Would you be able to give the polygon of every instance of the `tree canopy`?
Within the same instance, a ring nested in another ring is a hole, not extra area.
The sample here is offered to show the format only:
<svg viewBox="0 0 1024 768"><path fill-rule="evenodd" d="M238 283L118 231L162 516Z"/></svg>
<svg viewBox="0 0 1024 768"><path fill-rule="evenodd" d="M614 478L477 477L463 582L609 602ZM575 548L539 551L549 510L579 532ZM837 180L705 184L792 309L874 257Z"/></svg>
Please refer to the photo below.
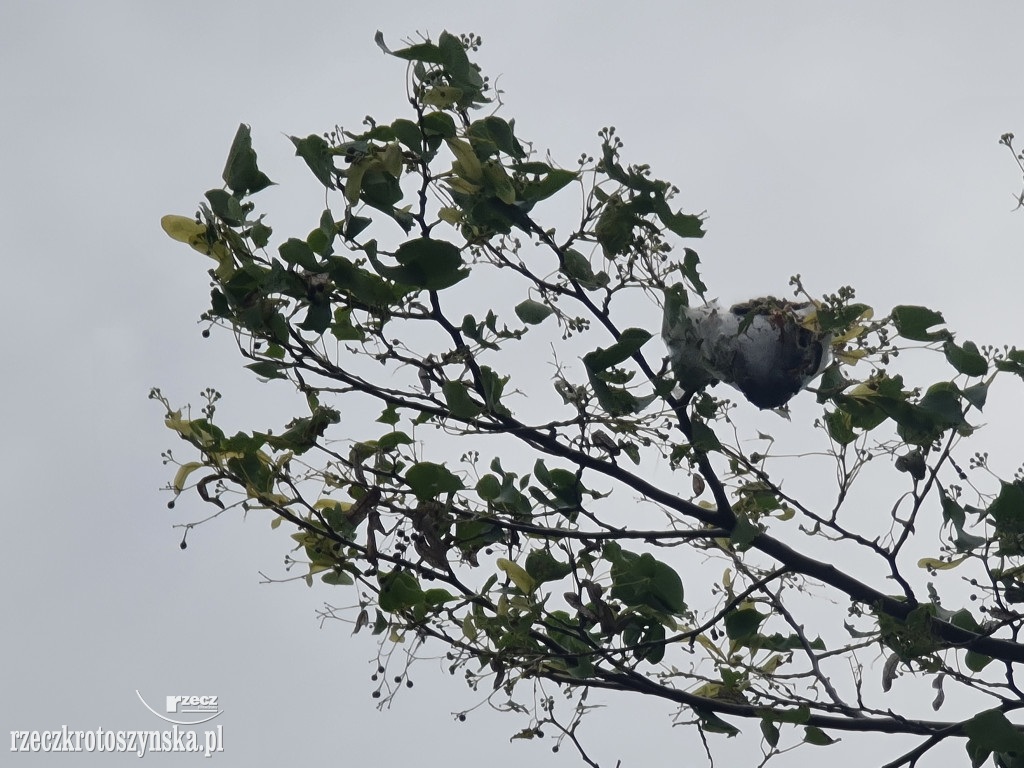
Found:
<svg viewBox="0 0 1024 768"><path fill-rule="evenodd" d="M168 451L174 497L192 490L219 515L242 509L291 534L289 562L303 580L335 586L352 608L326 612L379 639L382 670L399 644L411 658L441 647L471 689L467 711L482 701L519 714L518 738L548 737L596 766L582 736L592 689L663 699L704 738L710 759L716 736L756 733L764 761L796 746L827 746L849 732L907 735L889 765L915 765L947 740L961 742L970 765L1024 766L1024 732L1010 719L1024 704L1017 677L1024 596L1024 477L999 477L972 445L991 388L1024 379L1024 351L959 340L933 308L903 304L881 316L844 286L817 297L795 275L793 300L765 296L726 309L709 302L693 242L704 234L705 216L677 208L678 188L631 161L613 127L600 130L598 146L567 168L540 153L503 114L500 93L472 60L480 38L445 34L392 51L378 34L378 46L406 65L407 115L290 139L326 196L307 233L281 239L253 198L273 183L260 169L248 125L238 127L218 188L206 192L195 216L164 216L165 232L213 260L207 325L231 332L248 369L269 385L297 390L303 412L284 425L258 423L229 435L215 420L219 392L207 389L199 414L152 390L189 455ZM383 704L399 693L403 677L380 674L372 694Z"/></svg>

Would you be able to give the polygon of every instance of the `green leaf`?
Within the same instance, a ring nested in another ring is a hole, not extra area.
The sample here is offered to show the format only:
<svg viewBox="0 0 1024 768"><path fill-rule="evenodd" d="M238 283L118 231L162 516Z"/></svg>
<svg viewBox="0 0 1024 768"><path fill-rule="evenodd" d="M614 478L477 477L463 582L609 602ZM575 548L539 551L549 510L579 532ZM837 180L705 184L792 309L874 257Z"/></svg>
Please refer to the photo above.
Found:
<svg viewBox="0 0 1024 768"><path fill-rule="evenodd" d="M401 266L395 267L386 267L373 255L370 260L379 275L403 284L429 290L442 290L459 282L469 275L469 269L462 269L464 264L460 249L450 242L425 238L420 238L400 244L394 256Z"/></svg>
<svg viewBox="0 0 1024 768"><path fill-rule="evenodd" d="M296 155L302 158L319 181L326 187L330 189L336 189L333 176L335 170L333 158L329 144L319 135L314 134L302 139L293 136L289 137L296 149Z"/></svg>
<svg viewBox="0 0 1024 768"><path fill-rule="evenodd" d="M534 180L529 180L523 183L520 196L523 201L533 203L549 198L566 186L578 179L578 173L567 170L548 168L544 171L544 175ZM519 166L514 169L522 171L523 166Z"/></svg>
<svg viewBox="0 0 1024 768"><path fill-rule="evenodd" d="M1023 554L1021 540L1024 536L1024 488L1014 483L1003 483L999 494L986 511L988 516L994 521L997 535L999 540L999 554L1005 556L1016 556Z"/></svg>
<svg viewBox="0 0 1024 768"><path fill-rule="evenodd" d="M594 273L589 259L574 249L565 250L561 272L568 277L573 280L586 290L591 291L597 290L609 284L609 276L604 272Z"/></svg>
<svg viewBox="0 0 1024 768"><path fill-rule="evenodd" d="M582 501L584 488L574 472L561 468L548 469L542 460L538 459L534 466L534 475L544 488L552 493L554 497L554 504L550 499L545 502L561 511L578 509Z"/></svg>
<svg viewBox="0 0 1024 768"><path fill-rule="evenodd" d="M805 726L805 734L804 741L812 745L825 746L836 743L837 739L832 738L819 728L814 726Z"/></svg>
<svg viewBox="0 0 1024 768"><path fill-rule="evenodd" d="M203 194L207 199L213 212L226 223L232 226L239 226L245 219L245 213L238 199L223 189L212 189Z"/></svg>
<svg viewBox="0 0 1024 768"><path fill-rule="evenodd" d="M421 501L426 501L442 495L462 490L464 486L460 478L449 471L445 466L430 462L420 462L410 467L406 472L405 479L415 495Z"/></svg>
<svg viewBox="0 0 1024 768"><path fill-rule="evenodd" d="M693 442L693 447L697 450L703 452L722 451L722 446L714 431L705 423L696 419L692 422Z"/></svg>
<svg viewBox="0 0 1024 768"><path fill-rule="evenodd" d="M530 552L526 559L525 566L527 572L537 584L560 580L572 573L573 569L571 565L557 560L547 550L537 549Z"/></svg>
<svg viewBox="0 0 1024 768"><path fill-rule="evenodd" d="M515 159L520 159L526 156L526 152L514 135L514 121L510 123L499 117L492 115L481 120L475 121L470 127L468 133L476 139L486 139L494 148Z"/></svg>
<svg viewBox="0 0 1024 768"><path fill-rule="evenodd" d="M731 640L742 643L755 635L761 624L767 617L753 608L746 608L730 612L725 618L725 625L727 637Z"/></svg>
<svg viewBox="0 0 1024 768"><path fill-rule="evenodd" d="M284 366L267 361L260 361L243 366L254 372L260 377L264 379L283 379L288 378L280 372Z"/></svg>
<svg viewBox="0 0 1024 768"><path fill-rule="evenodd" d="M724 734L731 737L739 734L740 730L734 726L718 717L713 711L694 706L693 710L701 722L703 729L709 732Z"/></svg>
<svg viewBox="0 0 1024 768"><path fill-rule="evenodd" d="M365 339L365 333L362 328L354 325L351 318L352 314L352 307L340 306L334 310L334 322L330 325L330 329L333 336L340 341L352 340L361 341Z"/></svg>
<svg viewBox="0 0 1024 768"><path fill-rule="evenodd" d="M736 522L730 534L730 543L739 551L746 551L761 532L760 528L750 521L746 514L737 515Z"/></svg>
<svg viewBox="0 0 1024 768"><path fill-rule="evenodd" d="M267 176L258 170L256 153L252 148L250 127L245 124L240 124L232 144L222 177L235 196L240 199L248 194L255 193L273 184Z"/></svg>
<svg viewBox="0 0 1024 768"><path fill-rule="evenodd" d="M392 404L383 410L376 420L378 424L387 424L393 427L396 424L402 419L398 414L398 409Z"/></svg>
<svg viewBox="0 0 1024 768"><path fill-rule="evenodd" d="M634 239L633 230L643 220L635 213L631 204L623 202L617 195L609 199L605 205L594 229L594 233L602 247L605 256L610 259L618 255L626 253Z"/></svg>
<svg viewBox="0 0 1024 768"><path fill-rule="evenodd" d="M969 376L984 376L988 371L988 363L975 344L970 341L965 342L963 346L959 346L950 338L944 344L943 348L946 358L957 371Z"/></svg>
<svg viewBox="0 0 1024 768"><path fill-rule="evenodd" d="M324 301L310 303L305 317L298 327L305 330L318 334L323 334L331 325L332 321L331 308L330 304Z"/></svg>
<svg viewBox="0 0 1024 768"><path fill-rule="evenodd" d="M404 146L411 151L418 154L423 151L423 134L417 124L407 119L397 119L390 126L396 139Z"/></svg>
<svg viewBox="0 0 1024 768"><path fill-rule="evenodd" d="M964 424L964 416L960 400L960 390L956 385L950 382L939 382L928 388L923 398L918 402L918 407L934 419L936 425L944 428L949 427L957 427Z"/></svg>
<svg viewBox="0 0 1024 768"><path fill-rule="evenodd" d="M686 609L683 597L683 585L677 572L648 553L638 554L621 549L617 544L606 544L604 551L605 558L612 562L611 573L613 585L610 595L631 607L646 606L658 611L679 615Z"/></svg>
<svg viewBox="0 0 1024 768"><path fill-rule="evenodd" d="M900 335L909 340L920 341L933 341L941 339L946 340L951 339L951 334L946 330L933 331L927 330L936 325L946 323L941 313L920 306L902 305L895 307L892 311L892 318L897 330Z"/></svg>
<svg viewBox="0 0 1024 768"><path fill-rule="evenodd" d="M702 282L697 269L700 262L697 253L693 250L689 248L685 248L682 269L683 273L698 294L703 298L707 290L707 286Z"/></svg>
<svg viewBox="0 0 1024 768"><path fill-rule="evenodd" d="M1019 350L1015 348L1008 351L1005 356L995 361L995 366L999 371L1012 372L1024 378L1024 350Z"/></svg>
<svg viewBox="0 0 1024 768"><path fill-rule="evenodd" d="M263 248L267 246L270 237L272 233L273 229L265 224L260 220L253 224L250 229L243 233L243 235L250 237L254 245L259 248Z"/></svg>
<svg viewBox="0 0 1024 768"><path fill-rule="evenodd" d="M432 43L426 42L407 47L396 51L384 50L389 54L398 58L410 61L418 61L426 63L439 64L444 64L445 58L439 47ZM378 45L383 46L383 37L378 38Z"/></svg>
<svg viewBox="0 0 1024 768"><path fill-rule="evenodd" d="M1024 754L1024 736L1013 723L1009 721L1003 713L995 709L990 709L976 715L964 724L963 731L968 736L969 742L977 749L986 750L991 752Z"/></svg>
<svg viewBox="0 0 1024 768"><path fill-rule="evenodd" d="M687 238L700 238L704 236L703 221L700 216L671 211L663 196L657 196L655 204L655 211L665 227L680 237Z"/></svg>
<svg viewBox="0 0 1024 768"><path fill-rule="evenodd" d="M975 673L980 672L989 664L995 660L991 657L972 650L968 650L965 656L965 663L967 667Z"/></svg>
<svg viewBox="0 0 1024 768"><path fill-rule="evenodd" d="M378 605L382 611L393 612L409 609L423 602L424 594L416 578L409 571L396 571L379 575L380 591L378 598Z"/></svg>
<svg viewBox="0 0 1024 768"><path fill-rule="evenodd" d="M488 366L481 366L480 371L481 386L486 407L489 412L509 417L512 413L500 402L505 386L510 377L500 376Z"/></svg>
<svg viewBox="0 0 1024 768"><path fill-rule="evenodd" d="M353 578L348 572L338 569L334 569L322 574L320 578L322 582L331 585L351 585L355 583Z"/></svg>
<svg viewBox="0 0 1024 768"><path fill-rule="evenodd" d="M482 500L487 501L493 501L498 497L501 492L501 483L495 475L489 473L482 476L478 481L475 489Z"/></svg>
<svg viewBox="0 0 1024 768"><path fill-rule="evenodd" d="M964 531L966 520L965 510L951 497L941 490L941 502L944 521L952 525L956 533L955 542L958 551L963 552L970 551L985 544L987 540L981 537L970 535Z"/></svg>
<svg viewBox="0 0 1024 768"><path fill-rule="evenodd" d="M552 314L554 310L546 304L530 299L524 301L516 304L515 311L517 317L525 324L531 326L537 326L544 322L546 318Z"/></svg>
<svg viewBox="0 0 1024 768"><path fill-rule="evenodd" d="M433 588L424 591L424 603L428 606L438 606L456 599L448 590L441 588Z"/></svg>
<svg viewBox="0 0 1024 768"><path fill-rule="evenodd" d="M401 431L394 431L381 436L377 442L379 451L386 453L395 449L400 445L412 445L414 442L410 436Z"/></svg>
<svg viewBox="0 0 1024 768"><path fill-rule="evenodd" d="M423 117L422 122L424 133L428 136L436 136L446 139L454 138L457 132L454 120L449 114L442 112L431 112Z"/></svg>
<svg viewBox="0 0 1024 768"><path fill-rule="evenodd" d="M315 445L318 438L322 437L329 426L340 422L340 413L336 410L328 407L317 406L310 417L296 419L289 423L285 432L280 435L265 435L268 444L279 450L292 450L298 454L303 453Z"/></svg>
<svg viewBox="0 0 1024 768"><path fill-rule="evenodd" d="M318 267L317 259L313 251L305 241L295 238L290 238L279 247L279 252L283 260L290 264L295 264L309 270L316 270Z"/></svg>
<svg viewBox="0 0 1024 768"><path fill-rule="evenodd" d="M592 373L598 373L627 360L643 346L652 336L649 331L637 328L628 328L621 333L618 341L607 349L601 347L583 356L585 367Z"/></svg>
<svg viewBox="0 0 1024 768"><path fill-rule="evenodd" d="M483 412L484 406L473 400L469 395L469 387L461 381L447 381L443 384L442 391L449 410L454 417L462 419L471 419Z"/></svg>
<svg viewBox="0 0 1024 768"><path fill-rule="evenodd" d="M967 388L963 390L963 396L969 403L980 411L983 410L987 397L989 386L989 382L983 382Z"/></svg>
<svg viewBox="0 0 1024 768"><path fill-rule="evenodd" d="M850 414L840 410L836 410L831 412L827 412L824 419L829 436L835 441L843 446L847 445L853 442L858 437L852 428L852 422Z"/></svg>

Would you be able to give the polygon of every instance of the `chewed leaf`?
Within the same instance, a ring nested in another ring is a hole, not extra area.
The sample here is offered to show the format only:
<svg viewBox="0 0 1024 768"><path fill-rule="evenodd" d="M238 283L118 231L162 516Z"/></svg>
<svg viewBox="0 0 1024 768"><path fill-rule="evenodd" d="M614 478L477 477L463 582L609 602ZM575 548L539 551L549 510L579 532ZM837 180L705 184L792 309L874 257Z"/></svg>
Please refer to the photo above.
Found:
<svg viewBox="0 0 1024 768"><path fill-rule="evenodd" d="M892 309L892 320L899 334L906 339L925 342L950 339L951 335L949 331L942 329L933 331L929 329L946 322L941 313L921 306L901 305Z"/></svg>

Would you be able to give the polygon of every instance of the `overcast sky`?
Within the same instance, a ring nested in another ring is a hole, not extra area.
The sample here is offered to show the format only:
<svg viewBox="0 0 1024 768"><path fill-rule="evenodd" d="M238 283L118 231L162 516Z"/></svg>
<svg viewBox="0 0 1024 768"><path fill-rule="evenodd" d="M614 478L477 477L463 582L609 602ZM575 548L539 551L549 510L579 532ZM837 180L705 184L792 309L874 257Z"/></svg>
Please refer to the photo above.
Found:
<svg viewBox="0 0 1024 768"><path fill-rule="evenodd" d="M281 575L287 543L261 519L221 519L193 533L183 553L173 526L204 513L198 502L183 499L172 512L160 490L171 474L159 454L176 443L146 392L157 384L176 402L195 401L207 385L225 393L224 416L245 422L274 408L224 336L204 341L195 320L208 304L207 262L162 234L163 213L191 214L203 191L216 185L237 123L250 122L263 168L280 186L261 194L278 232L306 231L319 210L318 191L286 137L401 115L405 68L373 45L377 28L394 48L417 31L475 32L484 38L478 60L505 92L505 117L567 167L598 146L597 129L615 124L628 162L645 162L681 188L680 205L710 214L700 251L711 293L729 299L784 292L797 271L816 294L849 284L882 313L896 303L921 303L943 311L951 327L977 342L1022 343L1019 303L1024 215L1010 213L1020 180L998 136L1024 127L1020 61L1024 8L1018 2L698 3L442 2L36 2L5 0L0 6L0 229L5 276L2 476L5 522L0 552L4 629L0 636L0 739L13 729L161 727L136 699L136 690L158 703L171 694L219 695L226 743L224 765L268 765L579 765L569 749L552 756L547 743L508 743L519 721L477 713L461 725L450 714L474 701L464 685L427 661L412 670L417 685L382 715L370 699L373 644L338 623L319 628L314 610L340 595L327 586L260 585L258 571ZM697 742L669 724L669 708L620 698L602 726L585 729L604 763L671 765ZM801 751L784 766L822 758L856 766L868 753ZM67 765L128 764L134 755L65 756ZM53 764L54 757L17 754L1 761L11 765ZM147 757L158 764L194 762L194 755ZM1008 455L1002 469L1011 473L1019 455Z"/></svg>

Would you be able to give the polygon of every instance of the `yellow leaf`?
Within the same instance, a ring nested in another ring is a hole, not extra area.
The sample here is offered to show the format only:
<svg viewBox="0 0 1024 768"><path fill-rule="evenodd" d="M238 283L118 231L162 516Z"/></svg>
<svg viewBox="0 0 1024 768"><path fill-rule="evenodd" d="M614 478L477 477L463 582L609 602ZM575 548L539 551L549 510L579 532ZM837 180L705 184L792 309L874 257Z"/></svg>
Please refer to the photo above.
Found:
<svg viewBox="0 0 1024 768"><path fill-rule="evenodd" d="M363 177L371 161L367 158L363 158L357 162L350 165L344 191L345 197L350 206L358 203L362 184Z"/></svg>
<svg viewBox="0 0 1024 768"><path fill-rule="evenodd" d="M525 594L531 593L535 585L534 579L520 566L510 560L503 558L498 558L495 563L499 569L506 573L512 582Z"/></svg>
<svg viewBox="0 0 1024 768"><path fill-rule="evenodd" d="M168 414L165 420L165 424L171 429L177 432L184 437L192 436L191 421L182 419L180 410Z"/></svg>
<svg viewBox="0 0 1024 768"><path fill-rule="evenodd" d="M489 161L483 167L483 171L486 177L494 187L495 195L503 202L507 204L513 204L516 198L515 191L511 181L504 169L500 164L494 161Z"/></svg>
<svg viewBox="0 0 1024 768"><path fill-rule="evenodd" d="M314 503L314 509L321 510L330 509L337 509L342 512L346 512L351 508L352 504L348 502L341 502L333 499L323 498Z"/></svg>
<svg viewBox="0 0 1024 768"><path fill-rule="evenodd" d="M387 145L382 155L381 161L385 171L395 178L399 178L403 169L403 158L401 149L398 144L393 142Z"/></svg>
<svg viewBox="0 0 1024 768"><path fill-rule="evenodd" d="M809 311L799 319L799 324L803 327L816 333L821 329L818 321L817 312L818 303L815 301L815 308Z"/></svg>
<svg viewBox="0 0 1024 768"><path fill-rule="evenodd" d="M471 195L475 194L480 191L481 187L468 181L460 176L457 176L446 180L449 187L455 192L460 194Z"/></svg>
<svg viewBox="0 0 1024 768"><path fill-rule="evenodd" d="M471 614L466 614L462 623L462 628L464 636L471 642L475 642L478 636L478 631L476 627Z"/></svg>
<svg viewBox="0 0 1024 768"><path fill-rule="evenodd" d="M839 345L858 337L864 333L867 329L864 325L855 325L851 327L844 333L833 338L832 343L834 345Z"/></svg>
<svg viewBox="0 0 1024 768"><path fill-rule="evenodd" d="M176 473L172 484L175 493L180 493L183 489L188 476L197 469L204 465L200 462L189 462L180 466Z"/></svg>
<svg viewBox="0 0 1024 768"><path fill-rule="evenodd" d="M188 244L195 250L216 260L219 266L216 270L217 277L223 280L228 280L236 270L230 251L223 242L216 241L211 244L207 238L207 227L191 218L174 215L167 215L161 218L161 225L165 232L174 240Z"/></svg>
<svg viewBox="0 0 1024 768"><path fill-rule="evenodd" d="M462 90L456 87L448 86L438 86L430 89L424 93L422 100L424 104L442 109L447 109L457 103L462 96Z"/></svg>
<svg viewBox="0 0 1024 768"><path fill-rule="evenodd" d="M868 398L877 395L877 388L872 382L862 382L852 389L848 394L853 397Z"/></svg>
<svg viewBox="0 0 1024 768"><path fill-rule="evenodd" d="M249 497L257 499L264 505L269 508L284 506L288 504L290 499L283 495L275 493L265 493L261 492L251 485L247 484L246 489Z"/></svg>
<svg viewBox="0 0 1024 768"><path fill-rule="evenodd" d="M925 569L940 570L948 570L956 567L967 559L967 554L954 560L946 561L934 558L923 558L918 561L918 567Z"/></svg>
<svg viewBox="0 0 1024 768"><path fill-rule="evenodd" d="M161 218L161 226L168 235L173 239L187 244L204 255L211 255L211 250L206 239L207 227L191 218L175 215L166 215Z"/></svg>
<svg viewBox="0 0 1024 768"><path fill-rule="evenodd" d="M509 600L509 606L521 612L529 611L531 607L530 603L525 596L514 595Z"/></svg>
<svg viewBox="0 0 1024 768"><path fill-rule="evenodd" d="M453 207L442 207L438 212L439 218L449 224L457 224L462 222L462 213L460 209Z"/></svg>
<svg viewBox="0 0 1024 768"><path fill-rule="evenodd" d="M836 359L846 364L851 365L855 364L867 354L867 350L861 349L855 349L853 350L848 350L836 351L835 354Z"/></svg>
<svg viewBox="0 0 1024 768"><path fill-rule="evenodd" d="M718 683L707 683L690 692L693 695L705 698L717 698L721 690L722 685Z"/></svg>
<svg viewBox="0 0 1024 768"><path fill-rule="evenodd" d="M845 333L833 338L832 343L835 345L844 343L861 335L867 330L865 326L861 325L860 322L870 320L873 316L873 308L867 307L848 329Z"/></svg>
<svg viewBox="0 0 1024 768"><path fill-rule="evenodd" d="M704 648L718 657L723 658L722 652L714 642L704 634L699 634L696 639Z"/></svg>
<svg viewBox="0 0 1024 768"><path fill-rule="evenodd" d="M446 139L449 148L455 156L457 161L453 168L458 176L462 177L471 182L480 182L483 178L483 172L481 164L470 143L464 140L456 138Z"/></svg>

